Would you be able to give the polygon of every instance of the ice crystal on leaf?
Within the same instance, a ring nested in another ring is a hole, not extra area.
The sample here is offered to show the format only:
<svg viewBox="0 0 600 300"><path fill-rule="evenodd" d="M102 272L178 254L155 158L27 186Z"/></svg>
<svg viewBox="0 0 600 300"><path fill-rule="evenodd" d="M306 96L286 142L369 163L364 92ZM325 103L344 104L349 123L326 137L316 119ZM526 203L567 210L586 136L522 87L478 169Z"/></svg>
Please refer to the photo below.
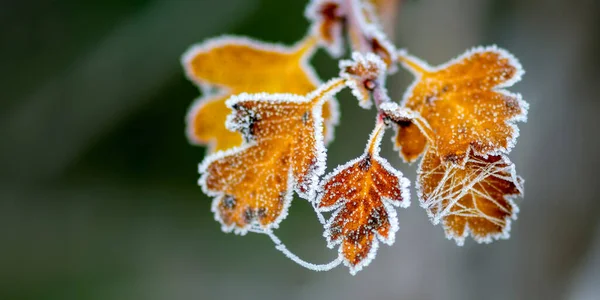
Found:
<svg viewBox="0 0 600 300"><path fill-rule="evenodd" d="M314 90L321 84L308 62L315 49L316 41L313 37L306 38L293 47L264 43L246 38L225 36L213 39L192 47L183 55L182 62L188 78L203 88L205 95L194 102L187 116L187 136L193 144L210 145L212 151L229 149L242 143L242 136L237 132L232 132L225 127L226 116L232 111L225 105L226 99L235 94L244 93L287 93L304 95ZM325 129L326 143L333 138L333 127L337 122L337 101L333 98L325 103L322 109L326 127ZM216 86L219 92L213 93L209 92L211 86Z"/></svg>
<svg viewBox="0 0 600 300"><path fill-rule="evenodd" d="M394 241L395 234L399 227L394 206L407 207L410 203L409 182L400 172L395 169L384 159L379 156L379 146L385 129L383 122L379 122L372 134L363 155L341 166L325 177L321 186L322 192L317 201L318 209L323 212L328 211L335 211L327 223L324 234L328 242L328 246L332 248L339 244L339 253L344 259L344 263L350 268L350 272L354 274L370 263L375 256L378 246L378 241L391 245Z"/></svg>
<svg viewBox="0 0 600 300"><path fill-rule="evenodd" d="M415 58L400 53L400 59L403 65L415 74L416 80L405 94L402 105L419 113L427 121L435 136L433 143L443 161L450 161L464 165L467 160L470 149L482 156L499 154L508 152L514 145L519 130L513 122L525 120L528 106L518 94L513 94L503 89L520 80L523 71L518 61L509 53L496 47L479 47L471 50L446 64L433 68ZM425 149L425 139L420 133L415 124L406 124L406 126L401 126L396 139L396 144L400 149L402 157L407 161L414 161Z"/></svg>
<svg viewBox="0 0 600 300"><path fill-rule="evenodd" d="M227 121L227 128L241 132L245 141L242 146L208 156L200 166L201 179L200 184L208 195L214 196L213 209L217 220L221 222L225 231L234 231L242 234L252 227L263 229L274 227L286 216L294 191L304 198L312 199L319 176L323 173L325 165L325 152L322 133L322 104L343 86L341 80L333 80L307 96L302 96L287 94L243 94L230 98L226 103L233 111Z"/></svg>
<svg viewBox="0 0 600 300"><path fill-rule="evenodd" d="M387 38L383 32L374 5L370 0L312 0L308 6L305 14L309 20L313 23L313 31L332 56L339 57L344 53L343 34L346 30L351 47L355 51L366 53L373 53L377 55L393 70L396 48Z"/></svg>
<svg viewBox="0 0 600 300"><path fill-rule="evenodd" d="M378 103L390 101L385 87L386 71L387 68L384 62L376 55L372 53L368 53L365 55L355 51L352 55L352 60L341 60L339 64L341 71L340 76L346 80L346 85L350 87L354 96L359 100L359 105L364 108L369 109L373 102L373 97Z"/></svg>
<svg viewBox="0 0 600 300"><path fill-rule="evenodd" d="M523 194L523 180L516 173L514 165L503 155L483 157L475 155L470 155L464 167L460 167L452 163L444 163L436 152L432 149L427 151L419 168L418 175L418 181L419 197L422 207L426 209L434 224L442 222L448 238L456 241L458 245L463 245L466 236L470 234L478 242L488 243L495 239L509 238L510 222L515 219L518 209L512 199Z"/></svg>

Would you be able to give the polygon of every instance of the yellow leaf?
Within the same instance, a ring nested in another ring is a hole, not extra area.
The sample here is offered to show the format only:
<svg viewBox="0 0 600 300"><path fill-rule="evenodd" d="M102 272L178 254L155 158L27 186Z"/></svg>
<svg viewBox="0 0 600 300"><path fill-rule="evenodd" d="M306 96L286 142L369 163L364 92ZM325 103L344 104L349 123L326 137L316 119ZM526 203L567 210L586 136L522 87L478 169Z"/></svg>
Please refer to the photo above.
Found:
<svg viewBox="0 0 600 300"><path fill-rule="evenodd" d="M242 139L239 133L230 131L225 128L225 121L231 110L225 106L225 100L232 95L242 93L287 93L304 95L316 89L320 82L308 62L316 47L315 38L307 38L292 47L264 43L241 37L219 37L194 46L184 54L182 61L188 78L202 87L208 95L201 98L192 105L187 118L187 129L188 137L192 143L201 145L212 144L211 150L225 150L241 144ZM337 101L333 98L324 104L323 113L325 119L327 142L333 135L333 126L338 123ZM209 91L210 86L220 89L216 94Z"/></svg>

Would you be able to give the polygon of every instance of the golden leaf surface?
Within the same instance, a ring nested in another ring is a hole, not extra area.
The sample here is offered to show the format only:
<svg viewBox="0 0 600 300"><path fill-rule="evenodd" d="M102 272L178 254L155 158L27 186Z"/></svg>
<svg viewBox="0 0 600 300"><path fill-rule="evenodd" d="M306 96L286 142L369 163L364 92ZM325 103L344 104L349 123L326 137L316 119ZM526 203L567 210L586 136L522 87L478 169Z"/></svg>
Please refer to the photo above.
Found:
<svg viewBox="0 0 600 300"><path fill-rule="evenodd" d="M267 230L278 226L279 222L286 216L294 191L306 199L313 199L319 176L323 173L325 166L325 151L323 139L322 104L343 87L343 81L338 79L329 82L307 96L287 94L242 94L229 99L226 106L234 111L228 116L227 127L242 134L245 141L242 146L208 156L200 166L201 177L199 182L206 194L214 197L213 208L216 219L222 223L223 230L244 234L250 229Z"/></svg>
<svg viewBox="0 0 600 300"><path fill-rule="evenodd" d="M484 158L471 154L463 168L451 163L444 163L434 150L428 150L424 157L418 172L418 187L421 206L426 209L434 224L442 221L447 238L456 240L457 244L462 245L469 234L478 242L488 243L496 239L509 237L511 220L515 220L518 209L512 199L523 194L523 180L516 174L514 165L504 156L490 156Z"/></svg>
<svg viewBox="0 0 600 300"><path fill-rule="evenodd" d="M433 133L433 145L444 162L449 161L461 164L466 162L470 150L479 155L495 155L508 152L514 145L519 132L514 122L526 120L528 104L522 100L520 95L501 89L510 86L519 81L523 72L520 64L510 53L496 47L474 48L446 64L433 68L413 57L403 55L399 57L403 65L415 74L416 80L407 91L401 105L419 113L428 124ZM427 143L415 124L406 124L399 130L396 140L396 146L400 148L401 156L407 161L412 162L422 154Z"/></svg>
<svg viewBox="0 0 600 300"><path fill-rule="evenodd" d="M403 177L402 173L395 169L383 158L379 157L379 146L385 129L382 122L377 125L370 138L369 142L363 155L339 167L326 177L323 181L320 195L317 201L319 211L335 211L325 227L325 233L330 249L339 244L339 251L353 275L369 263L375 257L379 241L390 245L394 242L395 234L399 227L394 206L406 207L410 204L409 181Z"/></svg>
<svg viewBox="0 0 600 300"><path fill-rule="evenodd" d="M245 93L287 93L304 95L316 89L320 82L308 62L316 47L316 39L308 38L291 47L265 43L241 37L219 37L192 47L184 54L182 62L189 79L203 88L206 93L192 105L187 116L187 136L191 143L202 145L210 145L211 151L224 150L240 145L243 137L237 132L228 131L225 125L227 116L231 111L225 104L226 99L235 94ZM338 123L337 100L333 98L325 103L322 109L325 126L326 143L333 138L333 126ZM217 87L218 91L214 93L209 92L209 87Z"/></svg>

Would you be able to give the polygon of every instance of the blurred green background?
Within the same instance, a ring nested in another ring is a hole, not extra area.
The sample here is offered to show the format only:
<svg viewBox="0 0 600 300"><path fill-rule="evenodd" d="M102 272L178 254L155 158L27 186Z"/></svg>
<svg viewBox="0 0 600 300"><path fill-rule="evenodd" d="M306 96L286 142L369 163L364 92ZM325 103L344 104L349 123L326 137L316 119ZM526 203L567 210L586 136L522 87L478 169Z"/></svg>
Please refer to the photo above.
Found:
<svg viewBox="0 0 600 300"><path fill-rule="evenodd" d="M0 299L497 299L598 299L600 292L600 183L598 179L600 140L598 114L600 110L600 2L591 0L415 0L402 3L393 37L397 45L434 64L441 63L475 45L495 43L517 55L528 73L515 88L531 105L528 124L520 124L521 138L511 157L525 180L526 198L518 200L521 210L510 240L480 246L469 239L463 248L445 239L441 228L432 226L413 195L411 208L399 211L400 227L394 247L381 247L376 260L354 278L342 267L323 274L302 269L279 253L265 236L224 234L210 212L210 201L197 186L197 163L203 159L204 149L188 145L184 135L184 114L199 90L185 79L178 59L189 45L225 33L241 34L265 40L292 44L305 34L308 24L303 15L306 0L228 0L214 1L106 0L102 1L44 0L30 1L2 0L0 6L0 222ZM326 262L336 254L326 249L319 224L306 201L297 199L278 233L293 251L311 261ZM361 110L347 91L338 96L343 118L329 152L329 168L359 155L372 128L374 112ZM335 75L337 63L320 50L313 62L323 80ZM394 99L399 99L412 78L403 70L387 84ZM416 166L403 165L388 141L382 153L414 182Z"/></svg>

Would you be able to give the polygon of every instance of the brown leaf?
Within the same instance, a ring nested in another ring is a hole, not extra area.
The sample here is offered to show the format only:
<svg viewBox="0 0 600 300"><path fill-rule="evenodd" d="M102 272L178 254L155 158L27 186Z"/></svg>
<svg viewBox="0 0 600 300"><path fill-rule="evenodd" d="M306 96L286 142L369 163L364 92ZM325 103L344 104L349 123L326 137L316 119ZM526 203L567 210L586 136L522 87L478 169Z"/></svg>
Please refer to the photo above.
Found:
<svg viewBox="0 0 600 300"><path fill-rule="evenodd" d="M325 232L329 247L333 248L337 245L346 265L350 268L350 272L354 274L370 263L375 256L378 246L378 241L391 245L394 241L395 233L399 228L394 206L406 207L410 204L409 181L403 177L402 173L395 169L383 158L379 157L379 146L385 129L383 123L378 123L370 138L369 142L363 155L337 168L323 180L322 187L317 203L320 211L335 211L326 225Z"/></svg>

